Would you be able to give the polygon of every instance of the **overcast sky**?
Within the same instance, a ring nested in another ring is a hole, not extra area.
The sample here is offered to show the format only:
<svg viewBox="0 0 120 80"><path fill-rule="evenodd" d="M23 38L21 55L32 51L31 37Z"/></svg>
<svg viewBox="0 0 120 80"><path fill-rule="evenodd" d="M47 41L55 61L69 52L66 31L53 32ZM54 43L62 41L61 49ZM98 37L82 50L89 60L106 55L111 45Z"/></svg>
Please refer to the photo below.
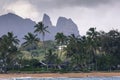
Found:
<svg viewBox="0 0 120 80"><path fill-rule="evenodd" d="M87 30L91 27L96 27L98 31L99 30L102 30L107 31L111 29L119 29L120 31L120 0L0 0L0 15L7 14L5 13L12 12L24 18L30 18L35 21L37 22L42 20L43 14L45 13L49 15L51 19L53 24L56 25L56 22L59 16L64 16L62 17L70 18L77 24L81 35L85 34Z"/></svg>

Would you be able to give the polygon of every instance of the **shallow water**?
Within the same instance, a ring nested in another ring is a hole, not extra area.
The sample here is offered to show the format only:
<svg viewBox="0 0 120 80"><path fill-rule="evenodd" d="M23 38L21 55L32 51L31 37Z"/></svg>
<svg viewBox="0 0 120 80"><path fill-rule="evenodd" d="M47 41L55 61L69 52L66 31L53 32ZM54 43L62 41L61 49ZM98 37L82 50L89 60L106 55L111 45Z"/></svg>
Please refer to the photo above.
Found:
<svg viewBox="0 0 120 80"><path fill-rule="evenodd" d="M80 78L32 78L29 77L25 78L19 78L5 79L0 79L1 80L120 80L120 77L94 77Z"/></svg>

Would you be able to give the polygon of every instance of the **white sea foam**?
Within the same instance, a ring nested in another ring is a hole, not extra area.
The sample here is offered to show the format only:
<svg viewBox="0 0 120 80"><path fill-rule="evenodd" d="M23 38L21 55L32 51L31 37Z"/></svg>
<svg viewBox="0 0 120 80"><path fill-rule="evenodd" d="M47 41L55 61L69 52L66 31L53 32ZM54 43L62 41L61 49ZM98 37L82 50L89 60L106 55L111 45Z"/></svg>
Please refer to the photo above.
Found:
<svg viewBox="0 0 120 80"><path fill-rule="evenodd" d="M10 80L5 78L4 78L0 78L0 80Z"/></svg>
<svg viewBox="0 0 120 80"><path fill-rule="evenodd" d="M74 78L60 77L55 78L53 77L43 77L39 78L25 77L19 77L15 78L7 79L0 78L0 80L120 80L120 76L113 76L111 77L93 77L79 78Z"/></svg>
<svg viewBox="0 0 120 80"><path fill-rule="evenodd" d="M29 80L33 78L31 77L18 77L9 79L7 80Z"/></svg>

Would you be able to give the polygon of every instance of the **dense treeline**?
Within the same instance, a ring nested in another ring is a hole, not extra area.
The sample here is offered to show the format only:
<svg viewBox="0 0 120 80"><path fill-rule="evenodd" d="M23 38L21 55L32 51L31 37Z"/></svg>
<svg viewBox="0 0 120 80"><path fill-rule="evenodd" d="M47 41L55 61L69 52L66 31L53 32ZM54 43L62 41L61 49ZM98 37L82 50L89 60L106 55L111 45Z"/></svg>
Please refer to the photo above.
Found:
<svg viewBox="0 0 120 80"><path fill-rule="evenodd" d="M91 28L87 31L85 36L76 36L73 34L67 36L62 33L57 33L54 41L44 41L44 37L46 32L50 33L47 26L43 26L45 25L41 22L40 22L34 26L35 30L35 33L30 33L30 32L23 37L25 38L23 38L25 42L20 45L20 41L17 38L12 32L8 32L8 33L0 37L0 72L17 71L21 72L22 71L29 71L48 72L59 72L84 71L82 72L89 71L110 71L117 70L117 72L120 68L120 32L117 30L111 30L108 32L100 31L96 31L96 28ZM38 35L36 34L42 34L43 38L40 40Z"/></svg>

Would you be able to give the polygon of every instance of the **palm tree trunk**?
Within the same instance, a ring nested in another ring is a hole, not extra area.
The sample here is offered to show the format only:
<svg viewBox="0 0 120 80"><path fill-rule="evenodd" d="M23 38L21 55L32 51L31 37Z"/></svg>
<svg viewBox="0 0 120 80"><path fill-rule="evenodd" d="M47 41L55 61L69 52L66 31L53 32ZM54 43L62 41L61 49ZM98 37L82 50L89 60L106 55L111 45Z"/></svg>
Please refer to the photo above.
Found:
<svg viewBox="0 0 120 80"><path fill-rule="evenodd" d="M46 51L44 39L44 34L42 38L43 40L43 48L46 55Z"/></svg>

